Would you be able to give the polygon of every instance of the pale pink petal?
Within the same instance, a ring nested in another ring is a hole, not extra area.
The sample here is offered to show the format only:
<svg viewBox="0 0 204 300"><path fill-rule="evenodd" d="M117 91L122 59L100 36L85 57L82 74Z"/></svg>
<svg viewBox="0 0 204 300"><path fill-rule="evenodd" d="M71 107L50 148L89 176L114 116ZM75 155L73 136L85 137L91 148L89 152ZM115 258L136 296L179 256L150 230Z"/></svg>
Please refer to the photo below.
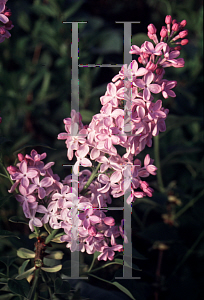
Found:
<svg viewBox="0 0 204 300"><path fill-rule="evenodd" d="M46 194L45 189L41 187L39 187L38 190L38 197L41 199L45 198Z"/></svg>
<svg viewBox="0 0 204 300"><path fill-rule="evenodd" d="M144 162L144 163L145 168L148 164L149 166L150 161L150 157L148 153L145 157Z"/></svg>
<svg viewBox="0 0 204 300"><path fill-rule="evenodd" d="M151 94L148 88L144 88L143 95L144 100L147 101L150 99Z"/></svg>
<svg viewBox="0 0 204 300"><path fill-rule="evenodd" d="M90 160L86 158L82 158L81 161L81 165L87 167L93 166L92 165L92 164Z"/></svg>
<svg viewBox="0 0 204 300"><path fill-rule="evenodd" d="M81 145L77 151L78 156L81 158L85 157L89 151L89 146L86 144L82 144L84 145Z"/></svg>
<svg viewBox="0 0 204 300"><path fill-rule="evenodd" d="M115 96L116 94L116 88L115 84L113 84L112 82L108 84L107 87L107 91L109 95Z"/></svg>
<svg viewBox="0 0 204 300"><path fill-rule="evenodd" d="M152 72L148 72L144 77L144 82L145 80L146 85L148 85L152 82L154 78L154 74Z"/></svg>
<svg viewBox="0 0 204 300"><path fill-rule="evenodd" d="M5 24L8 22L9 22L9 21L8 17L4 16L6 15L0 14L0 21Z"/></svg>
<svg viewBox="0 0 204 300"><path fill-rule="evenodd" d="M122 175L120 171L116 171L111 175L110 180L111 183L115 183L120 181L122 177Z"/></svg>
<svg viewBox="0 0 204 300"><path fill-rule="evenodd" d="M160 93L161 91L161 86L157 84L150 84L149 87L149 89L151 92L157 94L155 93Z"/></svg>

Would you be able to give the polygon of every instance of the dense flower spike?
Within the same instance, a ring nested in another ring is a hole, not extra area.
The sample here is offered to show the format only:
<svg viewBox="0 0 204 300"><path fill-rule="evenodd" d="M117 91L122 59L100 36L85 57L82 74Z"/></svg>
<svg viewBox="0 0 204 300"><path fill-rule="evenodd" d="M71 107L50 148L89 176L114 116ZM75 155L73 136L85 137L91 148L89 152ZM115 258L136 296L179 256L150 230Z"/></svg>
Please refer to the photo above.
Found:
<svg viewBox="0 0 204 300"><path fill-rule="evenodd" d="M6 39L4 38L9 38L11 35L8 30L10 30L14 27L12 23L13 22L9 20L9 18L12 14L9 8L6 6L5 5L7 1L8 0L0 0L0 43L1 43Z"/></svg>
<svg viewBox="0 0 204 300"><path fill-rule="evenodd" d="M121 236L127 244L127 238L123 230L123 219L120 226L115 226L115 220L111 217L106 217L107 206L116 198L123 196L126 191L130 191L127 203L131 204L136 198L151 197L153 190L143 178L156 174L157 168L153 165L153 161L148 154L144 157L144 166L136 156L147 146L152 147L152 137L166 130L165 121L169 111L162 106L162 99L154 100L155 95L161 93L164 99L177 96L172 89L176 86L177 81L169 81L164 78L166 68L171 66L179 68L184 66L184 60L177 57L181 54L177 47L178 42L182 45L187 44L188 40L183 38L189 33L183 29L187 23L184 19L180 24L170 16L166 16L165 23L160 32L160 42L156 34L157 30L153 24L148 25L148 35L153 42L144 42L140 48L134 44L129 52L138 56L138 60L133 60L129 66L125 64L118 73L107 86L107 91L100 99L102 106L100 113L96 114L89 125L84 126L79 112L71 110L71 118L64 119L65 132L58 135L58 139L64 139L67 149L67 156L69 160L76 159L72 172L78 176L78 191L72 187L73 182L72 175L68 175L61 183L59 176L53 173L51 168L54 162L45 164L41 161L46 158L46 152L40 155L33 149L29 155L18 154L19 163L15 166L9 166L7 169L14 183L10 190L12 193L19 185L19 194L15 196L17 200L22 205L25 216L30 219L29 225L31 230L34 231L34 226L39 227L47 223L54 229L62 228L65 232L60 241L67 243L67 247L73 251L77 250L91 254L97 251L101 252L97 260L113 260L116 251L122 251L124 246L116 244L116 238ZM122 158L117 152L116 145L123 147L126 151ZM9 15L2 3L7 1L0 1L0 9L6 13L3 20ZM79 171L80 165L92 168L92 174L90 170ZM177 42L178 38L183 40Z"/></svg>

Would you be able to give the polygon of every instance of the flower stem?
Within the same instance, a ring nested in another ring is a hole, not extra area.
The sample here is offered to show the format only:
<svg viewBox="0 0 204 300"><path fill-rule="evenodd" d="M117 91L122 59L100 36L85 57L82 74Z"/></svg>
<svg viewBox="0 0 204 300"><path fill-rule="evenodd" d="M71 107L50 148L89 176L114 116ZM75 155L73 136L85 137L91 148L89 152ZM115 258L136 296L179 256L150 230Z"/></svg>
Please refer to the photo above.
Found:
<svg viewBox="0 0 204 300"><path fill-rule="evenodd" d="M101 165L101 163L99 163L96 168L92 173L90 177L87 182L83 188L81 192L82 193L86 190L94 179L96 175L96 174L98 171Z"/></svg>
<svg viewBox="0 0 204 300"><path fill-rule="evenodd" d="M159 190L161 193L165 193L165 189L163 183L161 169L160 161L159 144L159 137L158 135L154 137L154 152L155 162L157 169L157 177Z"/></svg>

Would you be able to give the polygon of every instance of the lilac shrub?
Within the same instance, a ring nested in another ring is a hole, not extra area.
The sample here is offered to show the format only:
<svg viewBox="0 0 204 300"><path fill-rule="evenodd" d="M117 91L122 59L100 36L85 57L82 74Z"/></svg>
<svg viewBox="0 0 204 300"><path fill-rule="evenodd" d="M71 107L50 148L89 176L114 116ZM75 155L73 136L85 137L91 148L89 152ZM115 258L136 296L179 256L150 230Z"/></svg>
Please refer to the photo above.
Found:
<svg viewBox="0 0 204 300"><path fill-rule="evenodd" d="M48 223L52 229L63 229L65 234L61 236L61 242L66 242L71 251L80 251L92 254L96 251L101 252L97 260L113 260L116 251L123 251L123 246L116 243L116 237L122 237L126 243L128 242L123 229L124 219L120 226L116 226L114 218L106 216L105 212L114 199L124 195L126 191L132 190L126 202L131 205L136 198L151 197L153 190L144 179L150 175L156 175L157 169L149 155L145 156L143 165L137 156L140 152L144 150L145 146L151 147L153 137L166 130L165 121L169 111L162 106L162 100L154 101L155 95L161 94L163 98L176 97L176 93L172 90L178 82L165 79L165 68L170 67L180 68L184 66L184 58L179 58L181 46L187 44L188 40L184 39L188 32L184 28L186 24L185 19L180 23L166 15L165 23L160 32L160 41L158 40L156 27L152 23L148 27L148 36L152 41L145 41L139 48L136 44L131 47L130 53L138 56L137 60L133 60L129 66L125 64L108 85L104 96L100 98L102 106L100 113L94 115L89 125L83 125L81 113L71 110L71 118L64 119L65 132L59 134L58 139L65 140L68 161L77 158L72 171L78 178L78 192L72 185L72 175L68 175L61 182L58 174L53 174L52 167L55 162L43 163L47 153L39 154L33 149L29 155L18 154L19 163L15 166L9 166L7 169L14 183L8 192L13 193L18 187L19 193L14 196L22 207L26 218L30 219L29 224L31 231ZM125 154L121 157L118 153L115 144L125 148ZM79 172L79 166L92 168L92 173L88 168ZM78 204L73 200L78 198Z"/></svg>

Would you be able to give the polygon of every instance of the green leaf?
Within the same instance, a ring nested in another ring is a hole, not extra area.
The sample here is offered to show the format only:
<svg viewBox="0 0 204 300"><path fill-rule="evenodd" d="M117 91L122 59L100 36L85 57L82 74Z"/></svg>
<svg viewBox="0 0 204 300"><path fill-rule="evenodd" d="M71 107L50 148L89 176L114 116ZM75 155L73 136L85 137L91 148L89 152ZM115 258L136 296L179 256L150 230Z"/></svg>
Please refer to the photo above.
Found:
<svg viewBox="0 0 204 300"><path fill-rule="evenodd" d="M63 258L64 253L61 251L52 251L50 254L46 255L46 259L47 258L53 259L60 260Z"/></svg>
<svg viewBox="0 0 204 300"><path fill-rule="evenodd" d="M65 21L72 16L75 12L79 10L79 9L82 5L84 2L84 0L80 0L82 1L77 1L62 14L61 19L63 21Z"/></svg>
<svg viewBox="0 0 204 300"><path fill-rule="evenodd" d="M14 295L13 293L9 293L5 292L4 296L3 293L0 298L0 300L8 300L13 299Z"/></svg>
<svg viewBox="0 0 204 300"><path fill-rule="evenodd" d="M62 265L57 265L57 266L50 268L42 267L41 269L46 272L50 273L54 273L59 271L60 269L61 271Z"/></svg>
<svg viewBox="0 0 204 300"><path fill-rule="evenodd" d="M59 265L59 261L54 259L44 257L43 260L43 264L47 267L53 267L57 265L58 263Z"/></svg>
<svg viewBox="0 0 204 300"><path fill-rule="evenodd" d="M26 297L28 295L30 288L30 286L26 279L20 280L22 281L18 281L15 279L10 279L8 282L8 286L11 291L15 294L22 295L20 296Z"/></svg>
<svg viewBox="0 0 204 300"><path fill-rule="evenodd" d="M17 235L9 231L5 230L0 230L0 240L2 238L11 237L15 237L19 239L20 239Z"/></svg>
<svg viewBox="0 0 204 300"><path fill-rule="evenodd" d="M32 233L29 235L29 239L37 238L38 234L37 236L37 233Z"/></svg>
<svg viewBox="0 0 204 300"><path fill-rule="evenodd" d="M130 292L123 286L119 283L117 282L112 282L114 283L110 283L112 284L122 291L124 293L130 297L131 299L136 300Z"/></svg>
<svg viewBox="0 0 204 300"><path fill-rule="evenodd" d="M1 263L2 262L8 267L18 258L15 256L1 256L0 259Z"/></svg>
<svg viewBox="0 0 204 300"><path fill-rule="evenodd" d="M9 218L9 221L15 223L22 223L28 225L28 223L25 219L25 218L18 216L11 216L13 217Z"/></svg>
<svg viewBox="0 0 204 300"><path fill-rule="evenodd" d="M54 283L55 293L62 294L66 294L70 291L71 287L68 281L64 281L60 278L59 277L57 278L56 279Z"/></svg>
<svg viewBox="0 0 204 300"><path fill-rule="evenodd" d="M17 22L18 20L18 24L24 31L29 32L30 30L30 20L29 16L25 11L21 10L18 15Z"/></svg>
<svg viewBox="0 0 204 300"><path fill-rule="evenodd" d="M48 222L47 224L45 224L43 225L45 229L46 229L49 234L51 233L51 228Z"/></svg>
<svg viewBox="0 0 204 300"><path fill-rule="evenodd" d="M131 266L127 264L127 262L122 259L116 259L118 258L114 259L114 263L115 262L118 264L123 265L132 269L136 270L140 270L138 266L133 263L132 264L132 268Z"/></svg>
<svg viewBox="0 0 204 300"><path fill-rule="evenodd" d="M8 276L2 273L0 273L0 278L8 278Z"/></svg>
<svg viewBox="0 0 204 300"><path fill-rule="evenodd" d="M26 267L28 264L30 260L30 259L27 260L23 262L23 263L19 268L19 275L23 273L24 272Z"/></svg>
<svg viewBox="0 0 204 300"><path fill-rule="evenodd" d="M113 285L129 296L131 299L136 300L130 292L123 286L117 282L116 281L112 282L109 281L101 278L92 274L89 274L89 275L98 279L99 280L101 280L109 284Z"/></svg>
<svg viewBox="0 0 204 300"><path fill-rule="evenodd" d="M53 9L53 7L51 5L47 4L34 4L34 7L33 5L32 10L38 15L44 15L54 17L58 16L59 11L55 9Z"/></svg>
<svg viewBox="0 0 204 300"><path fill-rule="evenodd" d="M30 275L35 271L35 267L32 267L32 268L15 277L16 280L21 280L28 277Z"/></svg>
<svg viewBox="0 0 204 300"><path fill-rule="evenodd" d="M17 255L21 258L26 258L26 259L30 258L34 258L35 256L35 255L34 251L32 251L28 249L24 248L21 248L17 250Z"/></svg>

